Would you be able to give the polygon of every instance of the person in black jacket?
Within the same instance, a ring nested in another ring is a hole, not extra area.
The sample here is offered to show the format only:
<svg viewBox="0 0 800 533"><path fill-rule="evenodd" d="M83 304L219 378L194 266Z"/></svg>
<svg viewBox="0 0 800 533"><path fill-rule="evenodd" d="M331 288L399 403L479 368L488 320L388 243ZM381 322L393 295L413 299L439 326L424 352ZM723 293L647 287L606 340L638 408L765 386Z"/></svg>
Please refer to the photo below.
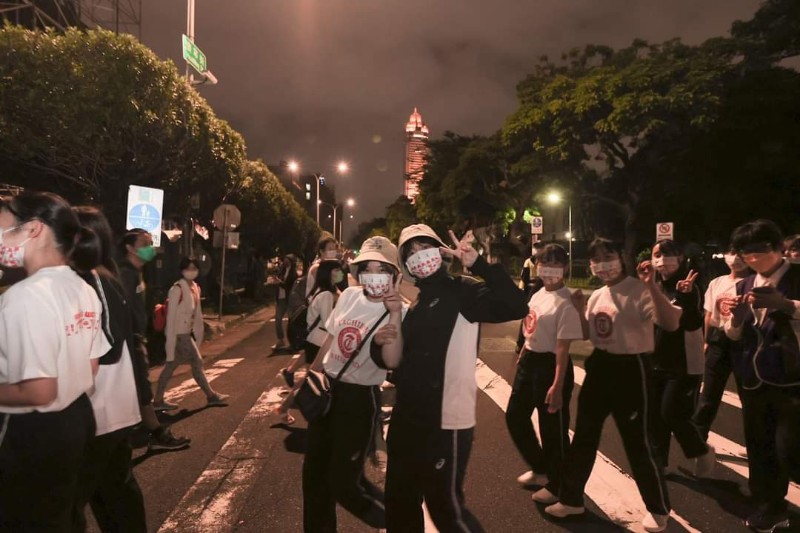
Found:
<svg viewBox="0 0 800 533"><path fill-rule="evenodd" d="M659 285L671 302L682 309L678 330L668 331L655 324L655 347L653 359L652 409L651 432L656 457L664 467L668 464L671 435L674 434L686 457L694 460L694 474L698 477L706 477L712 472L715 461L715 450L707 444L691 419L697 404L704 367L702 295L699 288L695 283L698 274L692 270L688 270L679 246L673 240L661 240L652 249L651 263L656 271Z"/></svg>
<svg viewBox="0 0 800 533"><path fill-rule="evenodd" d="M736 362L736 370L741 378L745 437L749 466L749 488L756 508L745 523L754 530L766 532L790 527L786 498L790 480L800 483L800 332L800 265L792 264L781 255L782 233L774 222L761 219L743 225L733 230L730 243L754 273L737 285L737 297L731 300L733 307L731 320L725 324L725 333L732 340L742 342L742 350Z"/></svg>
<svg viewBox="0 0 800 533"><path fill-rule="evenodd" d="M148 318L145 296L146 287L142 277L142 269L146 263L152 260L156 255L151 235L144 229L131 229L123 236L119 244L119 251L122 257L118 264L121 281L131 313L133 330L133 359L137 390L143 424L150 434L149 450L179 450L190 446L190 439L185 437L177 437L172 434L170 429L161 425L156 416L153 404L153 395L149 377L146 337Z"/></svg>
<svg viewBox="0 0 800 533"><path fill-rule="evenodd" d="M422 505L423 497L432 519L440 531L483 531L480 523L465 507L462 487L473 439L477 390L475 375L480 322L496 323L521 319L528 311L524 294L500 265L489 265L473 246L471 232L461 242L451 233L455 249L447 248L430 227L421 224L409 226L402 230L398 246L405 274L415 280L420 293L400 325L400 312L390 310L390 322L379 333L372 347L373 359L393 369L397 395L388 437L388 464L386 484L386 518L388 531L424 531ZM463 276L451 276L441 255L457 259L474 274L483 278L482 282Z"/></svg>
<svg viewBox="0 0 800 533"><path fill-rule="evenodd" d="M277 339L277 343L271 347L272 351L280 350L290 347L285 340L285 329L283 325L283 320L287 313L289 301L289 296L297 278L297 258L293 254L289 254L284 257L278 274L279 282L277 286L275 320L275 328Z"/></svg>

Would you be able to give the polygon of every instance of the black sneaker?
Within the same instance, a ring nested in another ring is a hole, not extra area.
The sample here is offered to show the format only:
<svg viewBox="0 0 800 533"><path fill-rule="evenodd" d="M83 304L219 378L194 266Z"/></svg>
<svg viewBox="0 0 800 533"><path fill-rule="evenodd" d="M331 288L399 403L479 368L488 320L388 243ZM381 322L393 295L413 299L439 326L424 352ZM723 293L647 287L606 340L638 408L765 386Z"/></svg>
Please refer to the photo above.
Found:
<svg viewBox="0 0 800 533"><path fill-rule="evenodd" d="M288 386L290 388L294 387L295 382L294 379L294 373L290 371L286 368L282 368L279 373L279 376L282 377Z"/></svg>
<svg viewBox="0 0 800 533"><path fill-rule="evenodd" d="M789 528L790 524L787 512L770 513L766 512L757 512L747 518L745 524L752 529L760 533L774 533L776 529L780 529Z"/></svg>
<svg viewBox="0 0 800 533"><path fill-rule="evenodd" d="M191 444L191 439L184 437L175 437L167 427L152 433L148 447L148 451L168 450L175 451L187 448Z"/></svg>

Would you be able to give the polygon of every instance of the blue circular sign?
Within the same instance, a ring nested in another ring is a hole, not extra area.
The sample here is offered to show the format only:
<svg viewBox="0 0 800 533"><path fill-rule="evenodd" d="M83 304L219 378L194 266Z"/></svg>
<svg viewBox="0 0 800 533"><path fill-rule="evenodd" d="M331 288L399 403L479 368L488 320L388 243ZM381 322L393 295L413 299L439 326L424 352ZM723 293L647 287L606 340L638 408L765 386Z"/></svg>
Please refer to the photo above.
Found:
<svg viewBox="0 0 800 533"><path fill-rule="evenodd" d="M154 206L144 203L133 205L128 214L128 219L131 225L148 231L152 233L160 228L161 217L158 211Z"/></svg>

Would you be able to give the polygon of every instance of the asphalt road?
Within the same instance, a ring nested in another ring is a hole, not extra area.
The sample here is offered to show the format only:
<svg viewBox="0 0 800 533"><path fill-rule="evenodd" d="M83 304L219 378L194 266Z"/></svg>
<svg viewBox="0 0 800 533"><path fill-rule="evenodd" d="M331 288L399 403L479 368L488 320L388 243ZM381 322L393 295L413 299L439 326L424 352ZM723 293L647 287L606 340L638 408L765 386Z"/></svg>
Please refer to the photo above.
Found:
<svg viewBox="0 0 800 533"><path fill-rule="evenodd" d="M298 412L295 425L283 426L271 411L279 403L283 382L275 374L290 361L290 354L271 355L269 347L274 343L274 328L269 310L246 321L236 329L203 348L217 357L206 364L214 389L231 395L229 407L204 407L204 398L186 373L173 378L167 398L180 403L182 409L162 419L172 425L174 433L192 437L192 446L184 451L147 454L145 448L135 449L135 474L145 495L149 530L192 532L302 532L302 502L300 476L305 445L305 424ZM587 513L583 518L562 522L554 521L530 500L530 492L516 486L515 478L526 469L508 435L503 414L515 369L513 346L518 324L482 325L480 362L477 371L479 387L476 436L465 486L467 504L488 532L567 531L585 532L642 531L639 522L645 509L633 485L621 443L611 418L606 425L598 459L587 489ZM741 524L749 509L746 494L747 461L739 456L743 443L740 408L736 406L736 395L731 394L723 405L711 439L724 450L712 479L698 480L689 474L691 466L674 443L668 474L668 485L675 515L667 531L735 532L748 530ZM372 531L339 508L339 532ZM579 370L591 346L578 342L573 348L575 365ZM380 468L368 463L368 477L382 484L384 475ZM795 485L789 495L794 505L800 504L800 491ZM577 383L572 402L573 424L577 396L580 389ZM392 390L383 395L387 410L391 407ZM800 515L793 506L793 522L800 527ZM580 382L582 373L577 369L575 378Z"/></svg>

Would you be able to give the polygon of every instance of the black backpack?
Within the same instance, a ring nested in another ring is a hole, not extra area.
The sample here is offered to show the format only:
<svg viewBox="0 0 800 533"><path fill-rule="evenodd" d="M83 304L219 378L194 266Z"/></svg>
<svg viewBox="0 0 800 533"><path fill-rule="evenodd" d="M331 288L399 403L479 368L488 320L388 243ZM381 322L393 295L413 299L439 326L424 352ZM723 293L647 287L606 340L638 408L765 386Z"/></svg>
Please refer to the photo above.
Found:
<svg viewBox="0 0 800 533"><path fill-rule="evenodd" d="M307 322L307 314L310 303L308 298L290 314L287 326L287 335L290 346L293 350L298 350L302 348L310 331L317 327L321 319L319 316L310 326ZM313 300L314 295L309 300Z"/></svg>

